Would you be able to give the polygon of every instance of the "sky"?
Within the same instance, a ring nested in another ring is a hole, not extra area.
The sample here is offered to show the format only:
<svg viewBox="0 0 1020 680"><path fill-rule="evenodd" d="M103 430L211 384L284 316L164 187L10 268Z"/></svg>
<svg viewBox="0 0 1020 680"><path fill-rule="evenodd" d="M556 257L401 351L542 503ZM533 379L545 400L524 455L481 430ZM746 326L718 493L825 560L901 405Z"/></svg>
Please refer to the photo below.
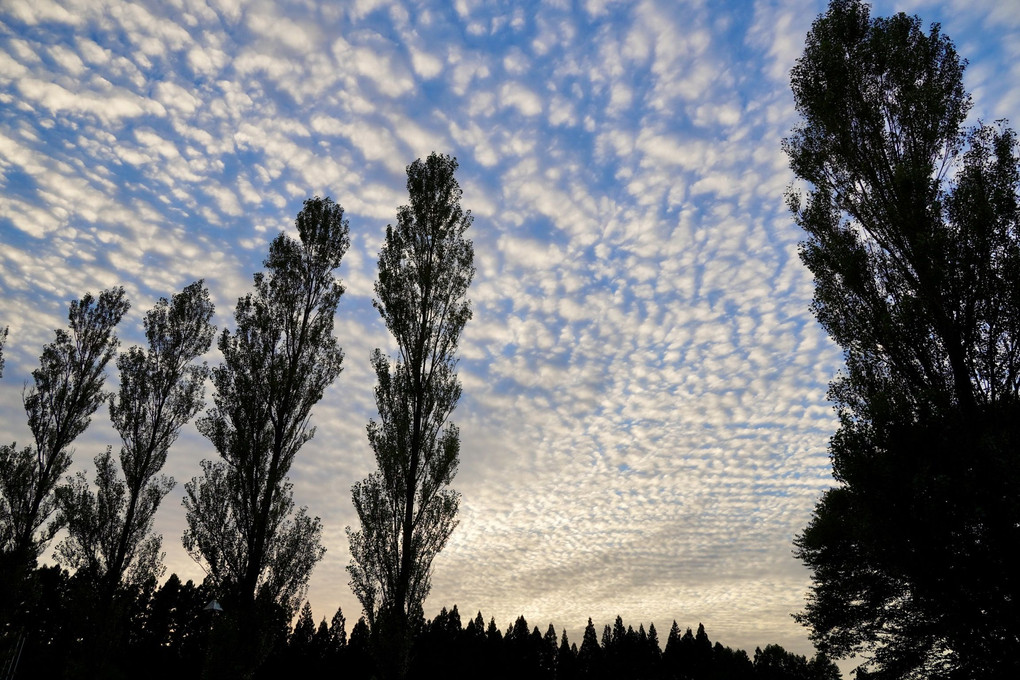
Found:
<svg viewBox="0 0 1020 680"><path fill-rule="evenodd" d="M20 393L54 329L64 327L70 299L122 284L133 305L118 330L123 348L143 341L141 319L157 300L202 277L212 291L218 329L233 328L232 312L279 231L289 232L305 197L330 196L347 210L352 245L337 273L347 287L335 319L346 368L312 413L316 431L291 468L295 502L321 518L326 555L312 574L309 595L316 621L342 607L351 627L361 609L348 587L346 526L358 527L349 490L375 468L364 427L375 414L370 351L396 349L370 300L384 229L407 199L405 167L435 150L458 158L463 207L472 212L476 275L469 293L474 314L461 339L459 371L464 393L453 419L461 431L461 466L452 486L462 494L458 526L437 560L426 616L457 603L464 619L480 611L505 630L520 614L543 631L550 622L579 644L589 616L599 629L619 615L632 626L654 622L663 644L673 619L683 628L703 622L711 640L748 650L774 642L800 654L814 654L805 631L790 616L804 606L810 579L791 546L832 477L826 443L836 424L826 385L841 367L841 354L809 313L813 281L796 254L801 235L783 202L793 178L779 143L797 123L788 77L823 1L576 1L525 2L152 0L0 0L0 327L10 326L0 390L0 440L29 442ZM1017 117L1020 110L1020 3L997 0L874 2L876 16L903 10L940 23L969 63L964 83L975 98L970 123ZM204 572L182 549L184 486L216 452L191 423L171 451L166 469L179 482L158 511L167 571L200 581ZM92 469L92 458L119 441L104 407L75 446L73 471ZM117 387L112 364L106 387Z"/></svg>

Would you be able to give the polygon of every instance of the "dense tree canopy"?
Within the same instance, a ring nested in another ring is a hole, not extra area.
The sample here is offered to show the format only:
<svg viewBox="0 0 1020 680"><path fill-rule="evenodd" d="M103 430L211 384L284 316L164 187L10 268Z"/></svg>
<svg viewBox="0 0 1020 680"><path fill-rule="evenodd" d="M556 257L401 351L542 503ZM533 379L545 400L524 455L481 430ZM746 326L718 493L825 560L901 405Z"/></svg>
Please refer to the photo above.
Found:
<svg viewBox="0 0 1020 680"><path fill-rule="evenodd" d="M799 557L813 570L813 589L801 619L822 649L836 656L863 653L877 677L974 677L1014 672L1020 656L1018 593L1020 566L1011 547L1020 539L1020 464L1015 453L1020 442L1020 346L1020 252L1017 191L1020 180L1015 133L1001 125L962 127L972 102L962 86L963 62L937 24L925 32L918 17L873 18L862 1L838 0L814 24L792 75L793 94L803 122L784 143L795 174L809 185L806 197L791 189L788 200L798 223L808 234L800 255L815 277L814 314L844 352L847 370L830 384L841 424L829 444L837 486L825 494L796 546Z"/></svg>

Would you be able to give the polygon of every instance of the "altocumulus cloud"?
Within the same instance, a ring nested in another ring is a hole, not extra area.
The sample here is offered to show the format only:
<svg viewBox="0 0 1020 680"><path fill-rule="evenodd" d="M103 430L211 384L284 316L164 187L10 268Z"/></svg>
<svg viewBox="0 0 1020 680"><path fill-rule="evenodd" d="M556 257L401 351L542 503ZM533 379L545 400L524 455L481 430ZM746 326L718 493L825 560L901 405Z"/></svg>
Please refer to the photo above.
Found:
<svg viewBox="0 0 1020 680"><path fill-rule="evenodd" d="M465 207L474 210L477 276L471 291L475 314L460 349L464 397L454 417L463 434L460 525L438 561L427 613L455 603L506 625L522 612L533 623L553 622L578 642L585 620L656 623L662 637L675 617L683 626L703 621L714 640L751 649L771 641L810 654L808 639L788 616L802 605L809 577L791 556L791 542L831 478L825 443L835 424L824 391L841 358L808 313L812 282L795 255L799 237L781 200L790 178L778 141L797 123L786 81L811 21L825 6L819 1L456 3L364 1L343 4L180 0L169 2L11 1L0 7L0 324L11 326L0 406L6 440L28 438L18 391L65 314L69 298L123 283L135 305L120 329L125 345L142 341L140 319L156 300L201 277L210 285L223 329L276 232L289 229L304 197L328 194L346 207L353 243L340 273L348 287L336 323L348 367L314 412L317 432L292 469L296 500L324 520L327 555L313 576L310 595L317 618L341 605L351 619L359 607L347 588L345 525L355 524L349 487L373 469L363 427L374 411L369 351L391 344L371 305L375 263L385 225L405 199L403 168L434 149L458 156ZM965 81L975 96L974 120L1015 117L1020 104L1020 10L1005 2L913 0L901 6L876 1L876 14L905 9L942 25L971 63ZM171 453L168 470L180 482L157 516L170 570L194 579L203 575L181 550L183 484L214 451L191 425ZM85 469L115 436L102 412L76 447L75 469Z"/></svg>

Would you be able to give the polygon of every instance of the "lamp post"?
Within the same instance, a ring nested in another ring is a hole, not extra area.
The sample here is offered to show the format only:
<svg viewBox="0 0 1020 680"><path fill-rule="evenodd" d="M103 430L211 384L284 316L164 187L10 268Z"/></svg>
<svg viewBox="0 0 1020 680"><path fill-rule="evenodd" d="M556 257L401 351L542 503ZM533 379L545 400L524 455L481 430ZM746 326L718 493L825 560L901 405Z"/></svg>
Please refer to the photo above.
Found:
<svg viewBox="0 0 1020 680"><path fill-rule="evenodd" d="M222 614L223 608L214 597L202 609L203 612L209 612L210 621L206 639L206 647L203 662L203 669L208 670L212 649L214 621L218 614Z"/></svg>

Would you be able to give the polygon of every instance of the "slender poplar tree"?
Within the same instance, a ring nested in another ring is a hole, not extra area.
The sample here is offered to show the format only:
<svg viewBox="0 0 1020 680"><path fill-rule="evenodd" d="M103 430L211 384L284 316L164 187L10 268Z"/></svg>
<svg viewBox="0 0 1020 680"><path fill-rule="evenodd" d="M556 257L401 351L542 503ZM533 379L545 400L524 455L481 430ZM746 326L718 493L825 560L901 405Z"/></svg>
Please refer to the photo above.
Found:
<svg viewBox="0 0 1020 680"><path fill-rule="evenodd" d="M0 378L3 374L4 363L3 350L8 334L9 327L5 326L0 332Z"/></svg>
<svg viewBox="0 0 1020 680"><path fill-rule="evenodd" d="M32 445L18 449L16 443L0 446L0 557L5 567L24 567L32 564L60 527L56 522L46 524L56 509L54 490L72 459L71 443L87 429L92 415L108 396L103 390L106 366L114 356L118 341L113 329L130 307L122 287L101 291L98 297L88 294L70 304L68 329L57 330L54 342L44 346L39 368L32 372L33 383L23 391L23 400L34 441Z"/></svg>
<svg viewBox="0 0 1020 680"><path fill-rule="evenodd" d="M103 390L106 366L113 357L119 342L113 330L129 307L122 287L102 291L97 298L89 293L69 304L69 328L56 330L55 341L45 346L40 358L40 367L32 373L33 383L23 390L23 401L33 439L32 445L19 448L16 443L0 445L0 584L0 626L20 600L23 580L59 528L59 522L50 520L56 510L55 487L71 463L73 441L87 429L92 415L108 396Z"/></svg>
<svg viewBox="0 0 1020 680"><path fill-rule="evenodd" d="M68 537L57 546L57 559L72 569L89 571L99 584L101 598L107 605L126 576L132 585L162 576L162 537L151 533L155 511L175 483L172 478L159 474L182 427L203 407L204 382L210 373L206 366L191 363L209 349L216 328L210 324L214 309L207 290L199 280L171 298L162 298L143 320L149 349L135 346L117 358L121 386L110 402L111 419L123 442L118 457L123 477L118 473L110 448L96 458L95 493L81 473L56 490L60 518L68 530Z"/></svg>
<svg viewBox="0 0 1020 680"><path fill-rule="evenodd" d="M271 244L265 272L254 274L254 291L239 300L235 312L236 332L224 331L217 343L225 362L212 370L215 406L197 423L199 431L213 443L222 460L202 462L203 474L187 483L184 501L188 526L183 538L184 548L211 574L225 613L218 625L222 636L223 658L207 667L207 671L249 677L268 652L268 633L274 620L288 620L300 605L312 569L322 556L320 521L302 508L294 512L292 486L286 477L299 450L315 433L309 422L312 408L341 371L343 353L333 333L335 311L344 289L334 273L349 245L348 226L342 207L328 198L307 199L295 222L300 241L281 233Z"/></svg>
<svg viewBox="0 0 1020 680"><path fill-rule="evenodd" d="M374 302L399 350L395 362L377 349L371 357L378 381L375 394L380 420L368 423L368 435L379 469L353 487L353 501L361 523L360 531L347 530L352 551L351 584L374 630L379 628L388 648L380 657L385 660L384 674L399 676L405 674L411 623L422 618L422 605L431 587L432 561L445 545L456 523L459 495L449 488L459 462L459 430L448 420L462 392L456 373L456 351L462 330L472 315L466 293L474 274L472 242L463 236L473 219L460 205L462 192L454 176L458 162L449 156L432 153L425 161L417 160L407 168L409 204L399 208L396 227L387 226L385 242L380 254Z"/></svg>

